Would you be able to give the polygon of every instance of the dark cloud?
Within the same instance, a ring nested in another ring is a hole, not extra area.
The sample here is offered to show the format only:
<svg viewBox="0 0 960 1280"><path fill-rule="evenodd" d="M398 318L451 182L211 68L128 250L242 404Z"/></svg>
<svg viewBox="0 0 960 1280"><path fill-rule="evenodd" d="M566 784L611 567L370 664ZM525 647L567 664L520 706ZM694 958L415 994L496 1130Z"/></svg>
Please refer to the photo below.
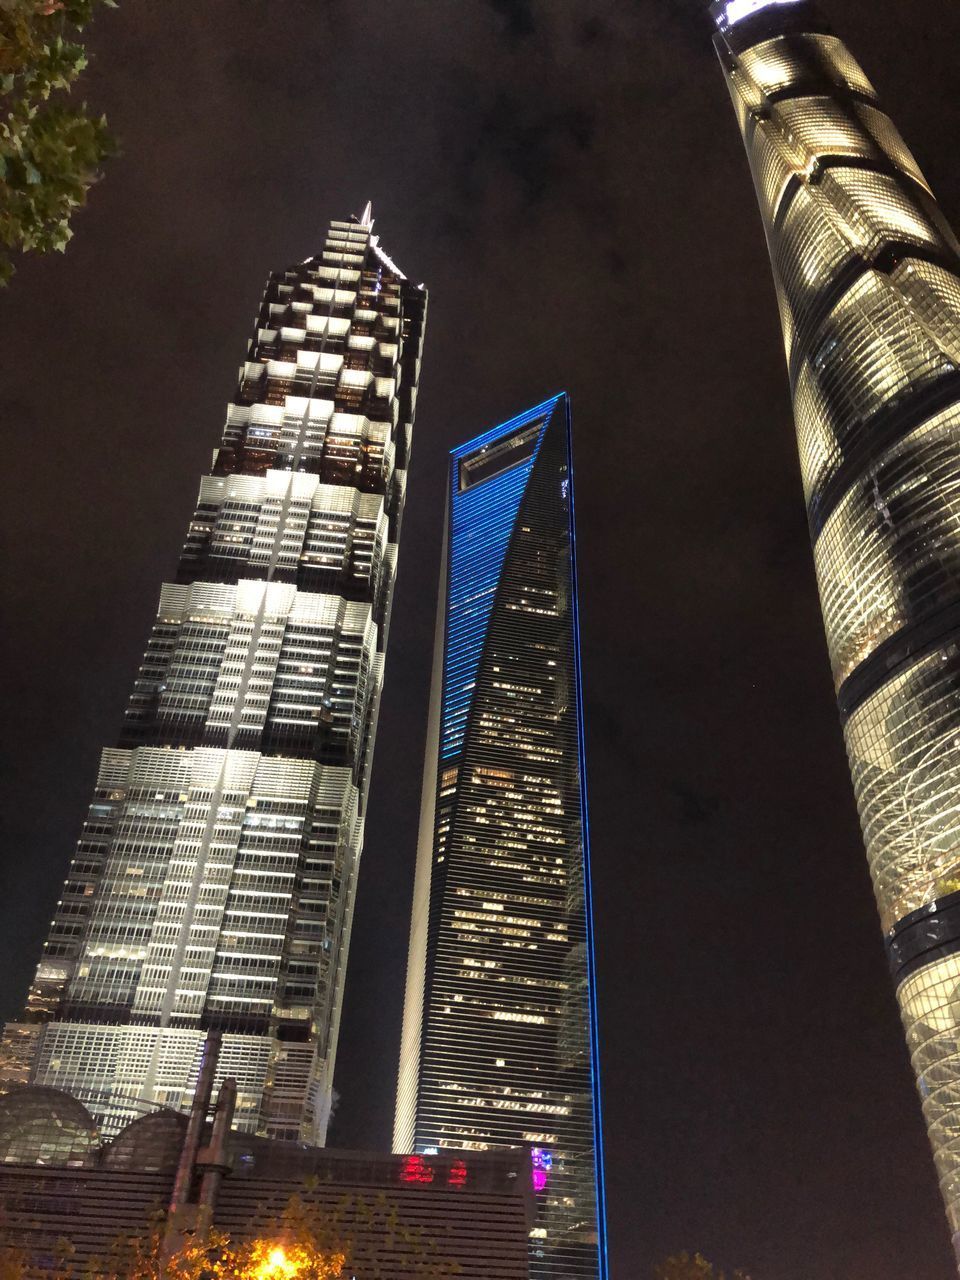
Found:
<svg viewBox="0 0 960 1280"><path fill-rule="evenodd" d="M679 806L679 820L685 825L699 825L710 821L719 813L721 805L719 799L699 792L692 788L680 783L675 783L672 789Z"/></svg>
<svg viewBox="0 0 960 1280"><path fill-rule="evenodd" d="M510 37L520 39L532 35L536 29L536 25L534 17L534 6L531 0L485 0L489 7L504 19L506 30Z"/></svg>
<svg viewBox="0 0 960 1280"><path fill-rule="evenodd" d="M401 1009L446 448L563 386L573 394L588 742L613 1271L639 1279L668 1251L695 1247L762 1280L942 1280L954 1265L885 964L833 700L804 520L776 309L750 178L699 6L653 0L533 0L526 4L287 0L126 0L97 19L85 96L108 112L123 149L80 217L67 255L24 264L3 303L6 600L2 635L11 729L3 793L3 1013L17 1010L91 787L101 744L113 742L163 578L172 572L203 468L209 464L267 271L315 251L324 221L374 202L377 230L396 261L432 288L423 379L341 1044L335 1141L350 1147L387 1144ZM954 86L960 10L946 0L913 0L901 22L878 22L876 0L833 0L832 14L874 78L956 225L960 220L960 102Z"/></svg>
<svg viewBox="0 0 960 1280"><path fill-rule="evenodd" d="M583 109L573 107L562 110L544 110L520 97L501 94L483 118L477 144L469 158L471 179L489 163L495 171L502 170L523 189L527 204L534 204L553 195L573 166L572 153L585 151L590 144L595 128L595 119Z"/></svg>
<svg viewBox="0 0 960 1280"><path fill-rule="evenodd" d="M609 34L607 27L601 18L595 15L588 18L580 24L578 32L578 42L584 46L588 46L604 40Z"/></svg>

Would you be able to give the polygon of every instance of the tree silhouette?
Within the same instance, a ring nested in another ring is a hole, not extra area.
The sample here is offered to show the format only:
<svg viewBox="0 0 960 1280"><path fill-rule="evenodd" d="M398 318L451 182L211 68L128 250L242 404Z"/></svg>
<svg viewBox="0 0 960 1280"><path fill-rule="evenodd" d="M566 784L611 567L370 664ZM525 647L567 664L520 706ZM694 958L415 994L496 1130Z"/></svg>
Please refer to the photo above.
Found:
<svg viewBox="0 0 960 1280"><path fill-rule="evenodd" d="M101 163L114 149L103 118L91 115L85 104L74 104L69 95L88 59L76 37L89 20L97 3L115 7L115 0L0 0L0 285L13 274L13 252L64 250L71 236L70 219L74 211L85 204L88 189L101 175Z"/></svg>
<svg viewBox="0 0 960 1280"><path fill-rule="evenodd" d="M101 1280L338 1280L359 1270L367 1280L389 1280L395 1273L395 1248L401 1244L409 1264L422 1280L444 1280L459 1273L458 1265L440 1254L433 1242L420 1231L404 1228L383 1195L370 1200L346 1195L334 1210L321 1209L295 1193L278 1214L258 1225L255 1238L238 1242L214 1229L202 1239L190 1240L163 1262L163 1212L155 1216L144 1233L116 1240L107 1257L95 1260L83 1275ZM352 1231L360 1227L365 1245L356 1251ZM0 1280L22 1280L23 1272L0 1273Z"/></svg>
<svg viewBox="0 0 960 1280"><path fill-rule="evenodd" d="M654 1268L654 1280L728 1280L726 1273L718 1270L698 1252L692 1256L685 1252L681 1254L672 1256ZM745 1272L738 1270L729 1275L729 1280L750 1280Z"/></svg>

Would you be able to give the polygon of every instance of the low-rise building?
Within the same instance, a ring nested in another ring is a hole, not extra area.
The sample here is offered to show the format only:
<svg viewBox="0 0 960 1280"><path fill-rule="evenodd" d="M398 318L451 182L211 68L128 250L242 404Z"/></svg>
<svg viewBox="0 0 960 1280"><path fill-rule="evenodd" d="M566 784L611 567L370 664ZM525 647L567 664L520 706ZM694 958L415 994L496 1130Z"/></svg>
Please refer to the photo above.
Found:
<svg viewBox="0 0 960 1280"><path fill-rule="evenodd" d="M427 1156L337 1151L231 1132L225 1139L222 1159L213 1157L208 1126L186 1168L186 1211L208 1200L211 1226L237 1242L269 1234L292 1197L343 1246L349 1263L344 1275L368 1280L449 1274L486 1280L528 1280L528 1237L533 1211L530 1155L523 1149ZM189 1142L189 1116L170 1110L154 1110L129 1123L114 1140L102 1143L91 1115L80 1102L59 1090L28 1086L0 1096L0 1230L4 1244L25 1252L29 1277L98 1274L98 1259L106 1265L116 1246L160 1231L174 1197L175 1181Z"/></svg>

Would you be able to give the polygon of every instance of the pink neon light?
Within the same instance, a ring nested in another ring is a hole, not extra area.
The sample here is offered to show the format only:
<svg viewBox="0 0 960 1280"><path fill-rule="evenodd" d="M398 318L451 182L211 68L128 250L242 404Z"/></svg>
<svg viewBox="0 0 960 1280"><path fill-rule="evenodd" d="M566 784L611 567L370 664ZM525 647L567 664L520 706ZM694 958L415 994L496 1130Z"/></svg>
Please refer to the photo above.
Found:
<svg viewBox="0 0 960 1280"><path fill-rule="evenodd" d="M545 1190L553 1161L551 1152L545 1148L531 1147L532 1183L534 1192L539 1193Z"/></svg>

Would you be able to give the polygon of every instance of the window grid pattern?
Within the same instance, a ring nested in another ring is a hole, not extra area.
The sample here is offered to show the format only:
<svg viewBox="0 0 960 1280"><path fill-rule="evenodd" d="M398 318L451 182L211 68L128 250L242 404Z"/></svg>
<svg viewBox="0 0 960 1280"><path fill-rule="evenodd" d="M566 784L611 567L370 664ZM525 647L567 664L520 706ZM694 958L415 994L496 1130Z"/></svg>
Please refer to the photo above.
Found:
<svg viewBox="0 0 960 1280"><path fill-rule="evenodd" d="M814 549L832 668L838 689L866 658L939 600L946 607L957 598L960 581L960 453L956 447L960 406L954 406L881 454L847 493L826 523Z"/></svg>
<svg viewBox="0 0 960 1280"><path fill-rule="evenodd" d="M849 718L846 728L847 747L871 869L885 930L915 910L960 889L960 801L956 743L960 730L960 703L957 698L958 650L954 643L935 650L890 679Z"/></svg>
<svg viewBox="0 0 960 1280"><path fill-rule="evenodd" d="M899 988L898 998L912 1061L918 1082L924 1116L931 1139L940 1184L952 1232L960 1231L960 1076L960 955L955 954L929 964L907 979Z"/></svg>
<svg viewBox="0 0 960 1280"><path fill-rule="evenodd" d="M516 465L480 484L463 489L459 467L466 453L479 454L497 444L496 439L482 437L465 449L454 452L451 509L451 566L449 607L447 624L449 637L445 657L442 745L441 752L444 760L457 754L462 746L469 707L473 698L474 680L495 596L500 573L519 507L536 457L536 451ZM517 431L549 413L555 402L547 402L517 420ZM542 428L536 447L542 441Z"/></svg>
<svg viewBox="0 0 960 1280"><path fill-rule="evenodd" d="M328 1118L351 918L420 363L427 297L383 253L369 223L332 222L322 253L269 279L211 473L203 478L175 584L166 584L117 747L104 751L96 790L28 1001L27 1022L12 1026L1 1064L30 1041L33 1081L65 1088L85 1101L108 1130L140 1107L189 1105L199 1044L210 1027L224 1030L241 1076L240 1121L253 1132L323 1143ZM19 1032L40 1023L35 1038Z"/></svg>
<svg viewBox="0 0 960 1280"><path fill-rule="evenodd" d="M368 730L378 689L377 632L369 605L335 596L298 592L292 585L243 581L236 585L164 586L157 621L127 710L122 745L172 739L214 745L233 745L354 766L357 781L362 780Z"/></svg>
<svg viewBox="0 0 960 1280"><path fill-rule="evenodd" d="M180 565L179 580L187 584L198 580L234 582L241 578L291 582L302 590L336 593L350 600L372 600L374 621L382 627L392 580L392 550L383 496L363 493L351 487L322 484L317 477L308 473L268 471L263 478L240 475L204 477Z"/></svg>
<svg viewBox="0 0 960 1280"><path fill-rule="evenodd" d="M295 1185L312 1217L337 1224L339 1237L350 1242L347 1276L421 1280L426 1275L455 1274L465 1280L529 1280L525 1234L530 1203L522 1188L530 1176L529 1161L518 1151L425 1158L414 1170L405 1156L360 1156L231 1133L225 1153L230 1173L218 1191L213 1226L236 1242L249 1241L273 1231ZM147 1246L156 1207L168 1201L184 1133L185 1117L169 1111L138 1118L110 1145L83 1133L84 1117L63 1116L55 1111L62 1095L36 1088L21 1091L5 1120L0 1101L0 1153L11 1127L11 1152L46 1159L44 1165L5 1164L0 1154L0 1201L4 1206L4 1245L22 1250L40 1265L29 1269L30 1277L101 1274L119 1239ZM78 1135L75 1159L67 1160L61 1120ZM57 1141L45 1138L50 1129L62 1134Z"/></svg>
<svg viewBox="0 0 960 1280"><path fill-rule="evenodd" d="M786 90L799 83L810 82L821 76L833 82L835 86L848 89L867 97L876 99L875 90L860 67L837 37L820 33L800 33L788 40L778 38L761 42L742 52L741 63L750 80L762 96Z"/></svg>
<svg viewBox="0 0 960 1280"><path fill-rule="evenodd" d="M960 890L960 786L956 745L960 738L960 262L956 239L937 208L913 157L842 45L833 38L799 33L795 8L788 24L773 10L752 27L717 36L717 45L754 173L782 315L803 479L831 660L845 726L847 749L882 925L891 938L920 907L940 921L940 900ZM956 958L925 963L901 971L900 1000L957 1249L960 1258L960 1066L954 1005L958 974ZM750 47L750 30L764 36Z"/></svg>
<svg viewBox="0 0 960 1280"><path fill-rule="evenodd" d="M446 717L424 783L436 796L434 836L418 862L418 881L429 880L429 910L412 935L410 965L424 972L422 1003L407 999L403 1051L416 1057L415 1085L401 1072L395 1135L396 1149L483 1150L526 1143L548 1169L537 1187L537 1221L530 1241L532 1277L599 1277L604 1272L592 991L579 724L566 398L562 397L480 439L483 443L522 438L523 427L545 414L532 466L523 460L512 468L523 488L510 513L510 531L498 566L470 684L470 698L457 754L450 758ZM477 501L451 523L446 601L446 658L462 636L452 619L465 594L457 575L473 576L473 561L456 545L472 546L470 516L484 529L488 507ZM484 445L475 441L451 455L451 506L463 498L462 467ZM462 695L444 665L442 703ZM477 482L476 490L502 491L503 474Z"/></svg>

